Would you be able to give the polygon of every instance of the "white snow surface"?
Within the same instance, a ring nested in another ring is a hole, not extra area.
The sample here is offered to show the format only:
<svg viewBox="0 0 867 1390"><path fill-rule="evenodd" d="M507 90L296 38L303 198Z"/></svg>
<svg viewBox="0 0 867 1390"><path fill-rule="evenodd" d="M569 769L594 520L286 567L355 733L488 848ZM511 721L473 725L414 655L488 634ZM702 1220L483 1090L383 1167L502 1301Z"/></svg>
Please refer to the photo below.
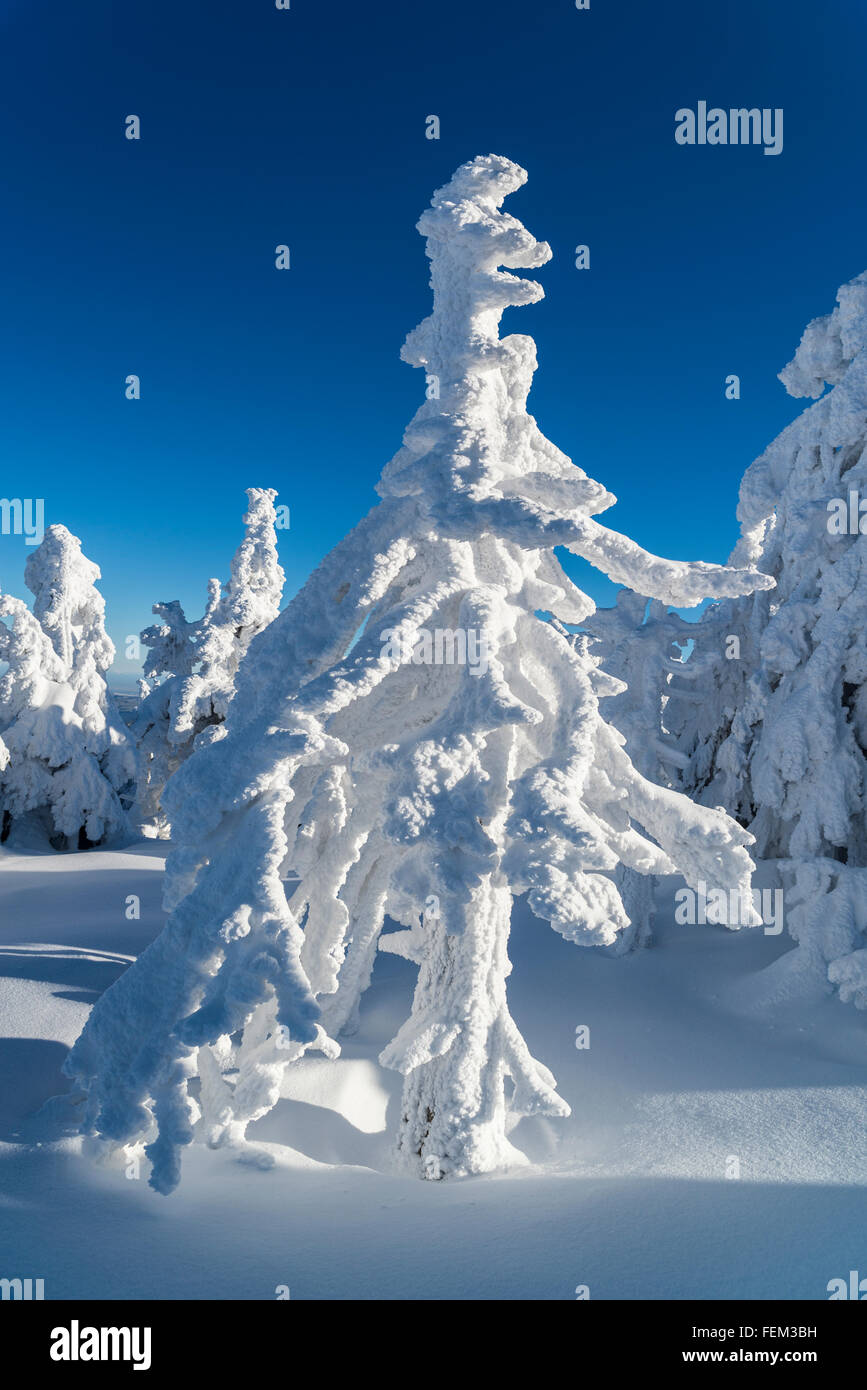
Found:
<svg viewBox="0 0 867 1390"><path fill-rule="evenodd" d="M404 959L383 953L361 1007L359 1030L336 1060L304 1057L286 1070L279 1104L252 1131L276 1162L269 1172L249 1167L232 1151L189 1150L185 1181L169 1203L127 1173L121 1154L101 1166L86 1158L65 1089L60 1067L94 1000L159 930L163 843L148 841L128 849L49 856L0 850L0 1275L45 1278L47 1298L274 1299L278 1285L289 1285L292 1299L574 1299L576 1285L589 1284L592 1299L827 1298L827 1281L862 1267L867 1202L864 1017L826 996L792 1006L768 998L763 969L793 951L787 937L672 925L673 878L661 882L654 945L618 960L574 947L515 904L509 1006L532 1051L551 1060L573 1112L569 1119L524 1118L509 1137L531 1160L524 1168L445 1183L421 1183L396 1168L393 1150L401 1082L376 1057L409 1009L414 971ZM126 921L123 903L131 892L141 897L141 921ZM590 1049L573 1046L577 1025L590 1026ZM740 1180L725 1179L726 1160L739 1158ZM759 882L773 883L773 867L764 865Z"/></svg>

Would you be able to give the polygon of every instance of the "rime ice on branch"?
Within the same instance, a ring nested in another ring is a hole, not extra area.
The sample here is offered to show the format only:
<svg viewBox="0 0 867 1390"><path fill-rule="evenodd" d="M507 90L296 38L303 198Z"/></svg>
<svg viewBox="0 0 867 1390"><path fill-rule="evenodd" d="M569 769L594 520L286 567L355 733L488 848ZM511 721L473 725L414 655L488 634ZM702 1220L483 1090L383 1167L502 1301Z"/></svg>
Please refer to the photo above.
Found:
<svg viewBox="0 0 867 1390"><path fill-rule="evenodd" d="M35 597L32 614L21 600L0 596L0 619L11 619L10 626L0 621L0 660L8 664L0 679L0 805L4 839L21 820L37 823L56 846L73 848L103 841L128 829L125 806L132 797L136 766L134 749L104 679L115 653L104 626L104 600L94 585L100 576L99 568L81 553L80 541L61 525L52 525L26 563L25 582Z"/></svg>
<svg viewBox="0 0 867 1390"><path fill-rule="evenodd" d="M406 1076L398 1149L412 1169L427 1177L479 1172L522 1158L505 1137L510 1115L568 1113L547 1067L533 1059L508 1010L507 947L512 899L525 892L534 914L577 944L613 943L629 924L611 875L621 863L643 874L681 871L689 881L747 890L749 836L731 821L647 780L632 766L619 735L600 717L596 695L608 678L537 610L580 624L593 607L559 569L552 547L566 545L620 581L676 605L771 582L753 572L660 560L591 518L615 500L544 438L524 408L536 360L531 338L497 335L503 309L541 299L541 287L506 270L541 266L551 252L500 206L527 176L509 160L488 155L461 167L420 219L431 263L434 312L407 340L403 356L437 380L379 481L380 504L327 558L280 617L250 645L223 728L173 778L166 795L177 847L169 858L169 922L162 936L98 1003L68 1065L88 1093L88 1130L115 1143L147 1141L154 1187L168 1192L178 1179L180 1149L198 1134L212 1144L243 1145L246 1126L276 1102L283 1067L303 1050L352 1025L380 945L419 963L412 1014L381 1058ZM428 664L400 659L427 632L484 635L484 662ZM195 1072L203 1078L199 1103L188 1092ZM387 918L405 929L380 936Z"/></svg>

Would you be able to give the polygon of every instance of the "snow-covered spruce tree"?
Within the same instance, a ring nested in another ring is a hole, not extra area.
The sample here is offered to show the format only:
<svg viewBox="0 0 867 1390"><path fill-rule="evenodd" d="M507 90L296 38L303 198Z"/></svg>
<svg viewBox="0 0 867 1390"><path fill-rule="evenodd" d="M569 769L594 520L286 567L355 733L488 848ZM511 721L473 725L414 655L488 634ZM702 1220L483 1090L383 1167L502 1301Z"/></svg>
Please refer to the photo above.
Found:
<svg viewBox="0 0 867 1390"><path fill-rule="evenodd" d="M696 647L688 662L670 679L665 717L666 728L684 759L680 775L680 788L703 805L721 806L746 826L753 818L748 759L753 727L764 696L760 667L759 642L768 617L768 593L753 594L751 601L727 600L709 606L693 629Z"/></svg>
<svg viewBox="0 0 867 1390"><path fill-rule="evenodd" d="M548 1069L532 1058L506 1006L511 900L525 892L532 911L571 941L612 943L628 921L609 873L621 862L644 873L673 872L746 893L750 878L749 837L733 822L641 777L597 707L600 671L537 611L580 625L593 608L556 565L553 547L566 545L622 582L676 604L693 604L706 594L741 594L766 578L728 569L659 560L590 517L615 501L543 437L524 407L536 360L531 338L497 335L503 309L539 300L541 287L498 269L542 266L551 252L500 206L527 176L509 160L488 155L462 166L421 217L434 288L434 313L408 337L402 356L427 374L428 394L378 485L382 501L336 549L247 653L224 725L208 733L165 791L176 844L168 861L168 922L163 934L99 1001L66 1066L87 1094L85 1130L115 1144L146 1141L153 1187L166 1193L178 1182L181 1149L195 1137L244 1149L246 1127L277 1101L284 1066L311 1044L335 1051L328 1035L353 1022L387 917L407 929L382 940L420 965L412 1015L381 1058L406 1076L398 1149L416 1172L429 1177L485 1171L520 1157L507 1140L507 1114L567 1114ZM188 1088L196 1072L202 1078L198 1102Z"/></svg>
<svg viewBox="0 0 867 1390"><path fill-rule="evenodd" d="M191 753L199 733L224 719L233 691L237 668L251 641L278 614L284 579L277 552L275 490L252 488L247 489L248 509L244 518L245 536L233 558L229 580L222 588L216 579L209 580L207 610L199 621L189 623L178 600L153 605L159 621L141 632L142 642L149 648L141 689L143 699L131 728L140 753L141 769L136 818L146 833L166 838L171 829L161 803L166 781Z"/></svg>
<svg viewBox="0 0 867 1390"><path fill-rule="evenodd" d="M863 895L867 850L865 795L867 786L867 522L859 512L867 484L867 272L840 288L834 312L809 324L793 360L779 375L791 396L816 399L751 466L742 482L738 513L743 533L730 563L756 565L777 580L773 593L721 604L695 634L701 648L716 657L691 726L692 782L702 800L722 801L755 835L760 856L780 859L788 885L786 923L801 948L779 966L839 988L842 996L867 1007L867 915Z"/></svg>
<svg viewBox="0 0 867 1390"><path fill-rule="evenodd" d="M196 661L195 639L197 624L188 620L178 599L164 603L155 603L151 610L160 620L141 632L141 641L148 650L143 667L143 675L139 682L139 693L142 700L172 677L184 677L191 674Z"/></svg>
<svg viewBox="0 0 867 1390"><path fill-rule="evenodd" d="M602 708L604 714L627 739L627 752L637 769L651 780L682 791L706 805L720 806L745 822L751 819L743 805L744 775L743 750L738 738L741 730L749 730L751 678L755 668L757 614L767 611L767 593L713 603L706 608L699 624L687 622L663 604L623 588L618 594L615 608L598 609L582 626L594 641L590 649L617 683Z"/></svg>
<svg viewBox="0 0 867 1390"><path fill-rule="evenodd" d="M12 620L0 624L0 658L7 666L0 680L0 799L4 838L24 818L41 825L55 844L74 848L104 841L128 829L126 811L134 791L135 751L104 679L115 653L104 626L104 600L94 585L101 575L97 566L81 554L80 541L61 525L52 525L26 563L25 581L34 596L33 612L12 596L0 597L0 618Z"/></svg>
<svg viewBox="0 0 867 1390"><path fill-rule="evenodd" d="M645 777L659 785L678 789L681 772L688 762L667 729L666 714L669 685L674 675L684 669L682 654L689 640L689 625L664 604L624 588L619 590L614 607L595 610L582 624L582 632L573 639L575 644L588 643L586 655L599 662L611 680L610 686L599 690L602 714L626 740L626 753L635 768ZM609 950L618 955L649 941L655 909L655 878L620 863L614 871L614 880L630 923Z"/></svg>
<svg viewBox="0 0 867 1390"><path fill-rule="evenodd" d="M666 711L671 680L676 676L681 677L687 666L682 655L692 636L692 626L663 604L624 588L618 591L614 608L597 609L581 626L593 639L591 651L598 656L606 673L622 684L602 705L603 714L625 738L627 755L640 774L661 785L679 787L679 774L689 762L667 730Z"/></svg>
<svg viewBox="0 0 867 1390"><path fill-rule="evenodd" d="M131 726L131 733L136 742L139 760L139 778L133 818L143 833L151 837L166 838L170 833L169 823L160 803L165 784L182 760L182 753L170 739L173 712L172 697L180 681L192 674L196 659L195 636L198 624L187 620L180 601L153 604L158 621L141 632L141 641L148 649L139 686L140 703Z"/></svg>

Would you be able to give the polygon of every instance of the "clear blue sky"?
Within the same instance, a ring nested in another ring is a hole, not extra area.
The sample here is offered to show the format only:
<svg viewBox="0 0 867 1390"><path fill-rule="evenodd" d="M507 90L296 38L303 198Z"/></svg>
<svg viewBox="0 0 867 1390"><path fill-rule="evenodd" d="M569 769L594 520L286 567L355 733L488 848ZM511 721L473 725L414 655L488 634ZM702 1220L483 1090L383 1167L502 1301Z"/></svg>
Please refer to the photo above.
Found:
<svg viewBox="0 0 867 1390"><path fill-rule="evenodd" d="M556 255L539 275L548 296L540 306L509 311L504 327L534 335L541 360L530 404L545 434L621 498L605 519L648 547L673 557L724 560L736 537L736 489L746 465L799 410L776 379L810 317L830 311L836 286L867 267L864 160L867 14L854 0L642 0L594 0L586 13L569 0L295 0L282 12L270 0L0 1L0 175L3 191L0 249L2 496L45 497L47 521L64 521L102 568L110 632L117 643L149 622L152 601L180 598L191 615L201 613L208 576L225 577L240 531L246 485L276 486L293 519L280 541L288 594L374 501L373 485L423 394L423 378L397 356L406 333L428 310L427 265L414 223L432 193L465 158L494 151L524 164L531 181L508 205ZM712 105L784 108L784 153L774 158L753 147L680 147L674 141L674 111L705 99ZM23 539L0 536L0 587L23 596ZM124 400L126 374L142 376L142 401ZM575 244L591 245L591 271L574 269ZM291 245L292 270L274 269L274 246ZM742 400L724 400L726 374L741 376ZM124 117L141 116L142 141L124 139ZM426 115L441 117L441 140L425 139ZM611 601L611 585L590 578L594 598Z"/></svg>

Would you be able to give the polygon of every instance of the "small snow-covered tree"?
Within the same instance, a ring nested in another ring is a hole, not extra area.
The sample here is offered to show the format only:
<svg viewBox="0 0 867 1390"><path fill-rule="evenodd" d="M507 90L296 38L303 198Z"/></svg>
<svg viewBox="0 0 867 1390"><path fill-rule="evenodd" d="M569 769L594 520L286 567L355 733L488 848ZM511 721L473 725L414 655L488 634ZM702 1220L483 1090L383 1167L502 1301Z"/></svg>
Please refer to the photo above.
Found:
<svg viewBox="0 0 867 1390"><path fill-rule="evenodd" d="M499 269L540 267L551 252L500 206L527 176L509 160L488 155L462 166L422 216L434 294L434 312L408 338L402 356L425 371L430 389L379 483L380 504L327 558L285 610L251 645L223 725L208 732L165 791L175 839L166 877L169 920L163 934L98 1003L66 1066L87 1094L85 1130L114 1144L146 1141L153 1187L167 1193L179 1179L181 1151L195 1137L244 1149L246 1127L276 1103L285 1065L311 1045L334 1053L333 1034L352 1024L380 943L419 964L412 1014L380 1059L405 1075L398 1147L408 1165L427 1178L485 1171L521 1157L507 1139L507 1115L568 1113L548 1069L533 1059L510 1014L506 994L511 904L516 894L566 938L581 944L613 943L629 922L610 872L620 863L645 874L673 872L747 895L750 877L749 836L732 821L644 778L631 763L619 734L600 717L597 690L608 678L538 611L581 625L594 606L560 571L553 548L565 544L621 582L680 606L772 582L756 573L658 559L591 518L615 499L543 437L525 407L536 359L531 338L497 335L503 309L539 300L539 284ZM381 936L387 918L405 930Z"/></svg>
<svg viewBox="0 0 867 1390"><path fill-rule="evenodd" d="M582 623L582 635L575 637L575 644L588 641L587 656L598 661L612 683L598 692L602 700L601 713L626 740L626 753L635 768L644 776L662 786L678 788L680 774L687 762L667 728L666 711L670 682L685 666L682 655L689 641L689 625L662 603L621 587L614 608L597 609ZM615 882L631 925L610 949L618 955L649 941L655 909L655 879L620 863L614 871Z"/></svg>
<svg viewBox="0 0 867 1390"><path fill-rule="evenodd" d="M696 646L690 660L670 679L665 724L683 759L679 783L684 791L704 805L721 806L742 823L749 826L754 814L749 774L749 755L753 731L766 692L759 654L760 635L769 615L768 595L764 592L753 595L750 602L726 600L709 606L693 629Z"/></svg>
<svg viewBox="0 0 867 1390"><path fill-rule="evenodd" d="M666 711L672 677L682 677L688 666L682 657L691 639L693 626L657 600L651 600L626 588L618 591L615 607L596 610L581 626L593 638L592 652L598 656L605 672L621 684L603 703L602 712L625 738L627 755L642 775L662 785L678 787L680 773L689 762L667 730Z"/></svg>
<svg viewBox="0 0 867 1390"><path fill-rule="evenodd" d="M152 609L160 620L140 633L142 643L148 648L138 692L143 700L156 688L172 677L184 677L191 674L196 661L195 640L197 625L188 621L179 600L155 604Z"/></svg>
<svg viewBox="0 0 867 1390"><path fill-rule="evenodd" d="M7 666L0 680L0 794L4 837L23 818L39 821L53 839L74 847L105 840L127 829L126 809L133 794L136 764L134 748L104 680L114 656L114 648L104 628L104 600L95 586L100 569L81 553L80 541L61 525L49 526L39 547L28 557L24 579L34 596L33 612L12 596L0 597L0 629L0 658Z"/></svg>
<svg viewBox="0 0 867 1390"><path fill-rule="evenodd" d="M730 563L756 565L777 581L773 593L723 603L695 633L700 650L713 655L710 676L689 728L692 786L703 801L722 801L756 836L758 854L781 860L790 889L786 922L801 947L780 971L807 971L821 961L820 977L862 1005L867 999L867 948L863 912L856 906L867 864L867 536L867 313L867 272L840 288L834 312L809 324L793 360L780 375L790 395L816 399L751 466L742 481L739 514L743 534Z"/></svg>
<svg viewBox="0 0 867 1390"><path fill-rule="evenodd" d="M180 680L192 674L196 659L195 635L198 625L187 620L180 602L174 600L152 605L158 621L141 632L141 640L148 650L139 684L140 702L131 726L131 733L136 742L139 759L139 776L134 820L144 834L153 837L166 837L171 831L160 801L168 779L183 760L182 753L170 739L172 716L172 697Z"/></svg>
<svg viewBox="0 0 867 1390"><path fill-rule="evenodd" d="M250 642L278 614L284 578L277 551L275 489L247 489L248 509L244 518L245 536L233 558L228 582L222 588L216 579L209 580L206 612L198 622L188 622L179 601L153 605L160 621L141 632L142 641L149 649L141 689L143 699L132 726L142 763L136 818L147 833L165 837L171 830L161 802L166 782L192 751L198 734L223 721L233 692L236 673Z"/></svg>

